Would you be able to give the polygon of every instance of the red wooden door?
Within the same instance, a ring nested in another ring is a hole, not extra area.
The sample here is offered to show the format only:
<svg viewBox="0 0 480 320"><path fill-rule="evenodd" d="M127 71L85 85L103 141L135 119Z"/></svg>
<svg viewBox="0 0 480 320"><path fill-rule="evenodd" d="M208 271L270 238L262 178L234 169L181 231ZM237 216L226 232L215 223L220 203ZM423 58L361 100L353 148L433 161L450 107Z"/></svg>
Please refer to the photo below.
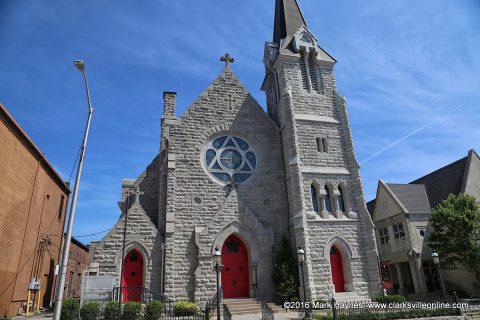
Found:
<svg viewBox="0 0 480 320"><path fill-rule="evenodd" d="M332 277L332 281L334 285L335 289L335 292L343 292L345 291L344 284L344 279L342 259L340 251L334 246L332 246L330 252L330 262Z"/></svg>
<svg viewBox="0 0 480 320"><path fill-rule="evenodd" d="M129 252L125 258L124 263L124 269L122 283L122 287L125 287L122 292L123 302L134 301L140 301L142 292L141 288L143 285L143 277L144 265L143 256L135 248Z"/></svg>
<svg viewBox="0 0 480 320"><path fill-rule="evenodd" d="M221 280L224 298L230 298L249 297L249 273L248 252L245 245L241 239L234 235L230 235L226 240L222 248L222 264L223 266L221 274Z"/></svg>

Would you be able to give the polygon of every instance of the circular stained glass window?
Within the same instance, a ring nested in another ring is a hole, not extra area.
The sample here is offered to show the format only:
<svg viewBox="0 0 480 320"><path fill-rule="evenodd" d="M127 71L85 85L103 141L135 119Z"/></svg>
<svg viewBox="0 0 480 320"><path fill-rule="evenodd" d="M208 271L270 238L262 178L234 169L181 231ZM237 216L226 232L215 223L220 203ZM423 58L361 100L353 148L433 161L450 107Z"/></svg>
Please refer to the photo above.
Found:
<svg viewBox="0 0 480 320"><path fill-rule="evenodd" d="M256 168L256 157L254 152L251 148L250 144L241 138L234 136L221 136L215 138L207 143L204 155L204 164L208 172L216 179L223 183L233 181L238 182L242 182L251 177Z"/></svg>

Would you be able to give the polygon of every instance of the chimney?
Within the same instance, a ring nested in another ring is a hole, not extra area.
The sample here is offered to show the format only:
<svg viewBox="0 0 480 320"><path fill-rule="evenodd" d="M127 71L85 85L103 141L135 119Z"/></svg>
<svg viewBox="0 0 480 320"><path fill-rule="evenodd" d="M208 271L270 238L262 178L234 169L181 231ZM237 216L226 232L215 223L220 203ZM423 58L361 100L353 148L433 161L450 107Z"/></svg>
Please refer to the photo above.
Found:
<svg viewBox="0 0 480 320"><path fill-rule="evenodd" d="M165 92L163 93L164 103L164 111L163 115L166 116L175 117L176 109L176 92Z"/></svg>

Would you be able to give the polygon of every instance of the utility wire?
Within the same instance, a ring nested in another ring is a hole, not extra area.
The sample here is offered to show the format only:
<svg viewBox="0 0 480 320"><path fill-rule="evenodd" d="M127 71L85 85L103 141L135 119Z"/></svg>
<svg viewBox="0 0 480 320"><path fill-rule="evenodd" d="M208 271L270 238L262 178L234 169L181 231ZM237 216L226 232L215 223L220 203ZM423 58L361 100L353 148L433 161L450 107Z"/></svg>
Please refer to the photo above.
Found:
<svg viewBox="0 0 480 320"><path fill-rule="evenodd" d="M76 235L73 237L78 238L92 236L104 233L105 232L112 230L114 228L111 228L104 230L96 233L84 235Z"/></svg>
<svg viewBox="0 0 480 320"><path fill-rule="evenodd" d="M78 161L81 149L81 145L78 149L78 152L74 163L72 167L70 175L68 181L70 184L71 178L72 177L77 161ZM82 142L83 144L83 141Z"/></svg>

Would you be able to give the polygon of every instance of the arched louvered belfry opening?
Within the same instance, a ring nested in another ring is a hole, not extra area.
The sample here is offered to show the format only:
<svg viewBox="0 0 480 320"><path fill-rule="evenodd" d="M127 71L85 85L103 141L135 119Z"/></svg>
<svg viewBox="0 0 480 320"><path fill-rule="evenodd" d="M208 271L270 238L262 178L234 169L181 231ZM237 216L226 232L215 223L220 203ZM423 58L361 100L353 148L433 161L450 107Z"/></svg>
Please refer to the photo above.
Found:
<svg viewBox="0 0 480 320"><path fill-rule="evenodd" d="M136 249L131 249L133 250L129 251L124 260L124 268L122 280L122 297L123 302L134 301L141 301L141 297L144 278L144 259L142 254Z"/></svg>

